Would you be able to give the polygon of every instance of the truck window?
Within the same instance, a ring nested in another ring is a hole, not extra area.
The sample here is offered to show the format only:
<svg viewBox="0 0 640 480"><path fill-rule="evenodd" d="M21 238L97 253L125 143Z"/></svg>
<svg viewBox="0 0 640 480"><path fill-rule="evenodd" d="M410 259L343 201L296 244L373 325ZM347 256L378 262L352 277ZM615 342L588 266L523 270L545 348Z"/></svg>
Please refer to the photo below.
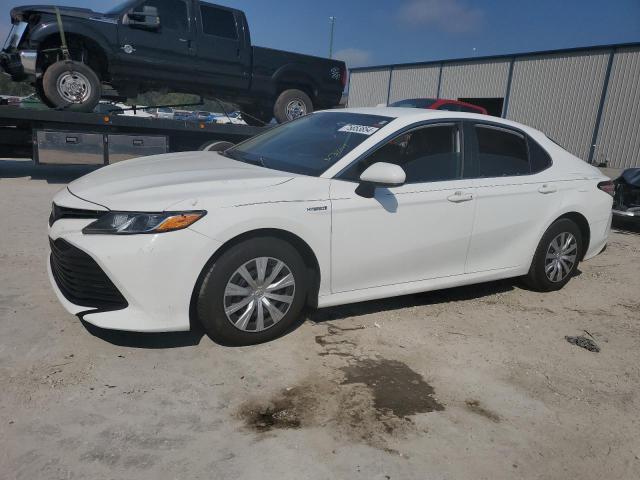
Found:
<svg viewBox="0 0 640 480"><path fill-rule="evenodd" d="M200 5L202 21L202 29L205 34L236 40L238 37L235 19L233 12L226 10L203 4Z"/></svg>
<svg viewBox="0 0 640 480"><path fill-rule="evenodd" d="M157 8L160 19L160 26L163 28L185 32L189 30L188 25L188 20L187 5L185 1L181 0L147 0L135 9L141 11L144 6L151 6Z"/></svg>

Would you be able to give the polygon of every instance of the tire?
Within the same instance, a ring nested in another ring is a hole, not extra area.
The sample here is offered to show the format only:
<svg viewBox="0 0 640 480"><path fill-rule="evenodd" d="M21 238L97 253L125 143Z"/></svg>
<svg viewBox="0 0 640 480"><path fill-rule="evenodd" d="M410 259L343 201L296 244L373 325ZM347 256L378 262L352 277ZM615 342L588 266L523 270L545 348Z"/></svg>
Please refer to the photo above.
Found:
<svg viewBox="0 0 640 480"><path fill-rule="evenodd" d="M313 104L309 96L303 91L295 89L282 91L275 104L274 109L274 116L278 123L284 123L313 112Z"/></svg>
<svg viewBox="0 0 640 480"><path fill-rule="evenodd" d="M36 94L43 104L50 108L55 108L55 105L51 102L49 101L44 92L42 79L38 79L35 84L34 86Z"/></svg>
<svg viewBox="0 0 640 480"><path fill-rule="evenodd" d="M196 310L198 319L210 337L220 344L234 346L244 346L262 343L275 339L287 332L298 320L306 301L309 275L305 263L296 249L284 240L272 237L258 237L238 243L225 252L208 267L197 297ZM265 273L266 281L272 275L278 262L285 264L270 284L281 282L290 272L295 284L269 290L263 285L258 285L258 289L252 287L238 271L243 265L252 280L259 279L257 273L257 259L267 258ZM227 289L230 282L240 288L236 290L237 296L230 296ZM272 297L266 298L269 294L288 299L290 303L279 302ZM263 312L263 330L259 330L258 310ZM244 306L234 311L230 307L240 305L248 301ZM273 308L278 310L272 315ZM230 315L225 311L226 307Z"/></svg>
<svg viewBox="0 0 640 480"><path fill-rule="evenodd" d="M92 112L101 98L102 88L99 78L91 68L81 62L71 61L59 61L48 67L44 74L42 82L42 89L46 100L56 108L79 112Z"/></svg>
<svg viewBox="0 0 640 480"><path fill-rule="evenodd" d="M209 141L200 146L199 151L213 151L217 152L226 150L234 146L234 144L230 142L226 141L219 141L215 140L213 141Z"/></svg>
<svg viewBox="0 0 640 480"><path fill-rule="evenodd" d="M582 236L579 228L571 219L562 218L553 223L544 234L537 248L529 271L524 280L525 284L534 290L542 292L547 292L559 290L565 286L575 274L583 251ZM562 242L569 246L559 252L557 246L563 247ZM547 255L558 255L557 261L554 257L547 258ZM575 241L570 241L571 236Z"/></svg>

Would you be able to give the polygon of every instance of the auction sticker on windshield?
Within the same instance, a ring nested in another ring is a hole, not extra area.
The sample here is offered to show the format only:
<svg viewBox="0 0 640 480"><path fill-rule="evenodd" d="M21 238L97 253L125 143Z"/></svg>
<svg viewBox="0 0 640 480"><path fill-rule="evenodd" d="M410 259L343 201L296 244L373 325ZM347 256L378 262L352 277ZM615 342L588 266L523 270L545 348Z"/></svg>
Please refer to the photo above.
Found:
<svg viewBox="0 0 640 480"><path fill-rule="evenodd" d="M340 132L355 133L369 136L379 130L379 128L375 127L360 125L348 124L338 130Z"/></svg>

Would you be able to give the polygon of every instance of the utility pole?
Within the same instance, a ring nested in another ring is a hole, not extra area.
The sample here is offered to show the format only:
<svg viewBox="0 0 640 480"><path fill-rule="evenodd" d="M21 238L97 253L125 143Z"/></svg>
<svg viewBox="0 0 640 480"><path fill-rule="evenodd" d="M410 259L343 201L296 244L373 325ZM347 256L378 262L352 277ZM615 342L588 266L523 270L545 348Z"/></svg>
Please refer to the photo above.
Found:
<svg viewBox="0 0 640 480"><path fill-rule="evenodd" d="M335 27L336 17L334 16L330 16L332 17L329 17L331 27L330 36L329 57L329 58L333 58L333 51L334 37Z"/></svg>

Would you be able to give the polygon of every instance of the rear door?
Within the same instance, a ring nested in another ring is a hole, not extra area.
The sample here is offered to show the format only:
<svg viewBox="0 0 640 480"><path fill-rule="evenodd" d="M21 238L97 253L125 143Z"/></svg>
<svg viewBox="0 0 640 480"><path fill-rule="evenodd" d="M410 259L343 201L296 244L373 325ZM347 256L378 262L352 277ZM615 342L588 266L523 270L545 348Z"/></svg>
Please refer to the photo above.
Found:
<svg viewBox="0 0 640 480"><path fill-rule="evenodd" d="M236 10L201 2L195 2L197 10L196 15L196 21L198 26L196 62L198 73L202 75L205 83L209 83L213 86L227 87L235 89L248 89L250 80L251 48L247 43L248 35L245 34L245 20L243 14Z"/></svg>
<svg viewBox="0 0 640 480"><path fill-rule="evenodd" d="M476 212L472 237L467 262L466 272L471 273L528 266L545 225L561 200L563 186L561 182L554 182L548 169L551 165L551 158L543 149L523 132L495 124L476 122L465 123L465 139L469 163L465 165L466 176L475 177Z"/></svg>
<svg viewBox="0 0 640 480"><path fill-rule="evenodd" d="M144 6L156 7L160 18L160 28L156 30L145 30L121 24L118 26L120 49L118 55L120 62L133 77L146 78L174 83L183 81L185 76L191 69L192 64L191 49L192 35L190 7L192 0L143 0L133 7L134 11L141 11Z"/></svg>

